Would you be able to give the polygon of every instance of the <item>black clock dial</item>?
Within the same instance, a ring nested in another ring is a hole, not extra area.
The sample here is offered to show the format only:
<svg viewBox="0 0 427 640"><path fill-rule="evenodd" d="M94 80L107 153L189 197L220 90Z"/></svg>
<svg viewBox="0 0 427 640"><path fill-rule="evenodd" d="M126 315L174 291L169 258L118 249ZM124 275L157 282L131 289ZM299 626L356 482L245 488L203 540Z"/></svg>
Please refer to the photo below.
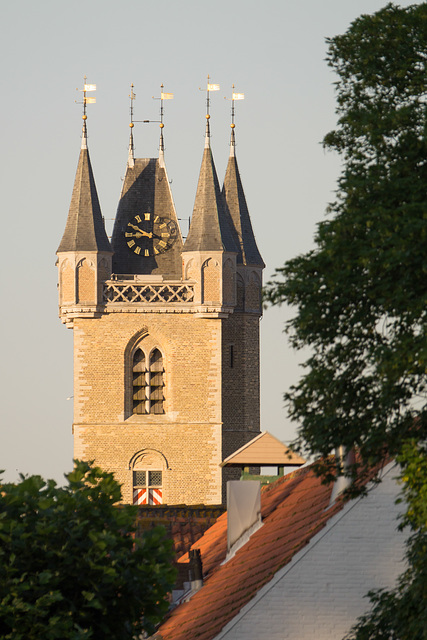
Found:
<svg viewBox="0 0 427 640"><path fill-rule="evenodd" d="M178 229L176 224L173 220L146 212L135 216L127 225L124 235L126 243L129 249L137 255L144 257L148 257L163 253L170 249L178 236Z"/></svg>
<svg viewBox="0 0 427 640"><path fill-rule="evenodd" d="M128 223L124 233L126 243L129 249L139 256L147 257L153 255L152 240L153 236L152 229L152 214L147 212L137 215L130 221Z"/></svg>
<svg viewBox="0 0 427 640"><path fill-rule="evenodd" d="M155 215L153 222L153 248L154 254L163 253L170 249L178 236L178 229L176 223L172 220L166 217L162 217Z"/></svg>

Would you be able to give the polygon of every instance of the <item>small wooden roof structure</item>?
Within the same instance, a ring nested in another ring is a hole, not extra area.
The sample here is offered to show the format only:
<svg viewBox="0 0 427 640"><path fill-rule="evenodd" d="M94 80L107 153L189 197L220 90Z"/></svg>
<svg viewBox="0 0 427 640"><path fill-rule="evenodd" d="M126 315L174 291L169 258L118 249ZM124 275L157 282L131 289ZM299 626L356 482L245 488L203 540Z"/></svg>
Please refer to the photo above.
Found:
<svg viewBox="0 0 427 640"><path fill-rule="evenodd" d="M307 461L292 451L284 444L268 432L261 432L255 438L226 458L220 465L221 467L228 466L236 466L240 467L249 466L301 466Z"/></svg>

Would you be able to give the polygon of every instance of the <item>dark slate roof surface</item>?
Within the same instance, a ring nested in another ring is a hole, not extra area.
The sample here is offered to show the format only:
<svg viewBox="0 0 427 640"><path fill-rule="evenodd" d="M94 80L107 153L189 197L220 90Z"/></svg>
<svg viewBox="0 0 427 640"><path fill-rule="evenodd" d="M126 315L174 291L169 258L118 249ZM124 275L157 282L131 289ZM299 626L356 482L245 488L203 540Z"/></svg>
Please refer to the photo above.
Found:
<svg viewBox="0 0 427 640"><path fill-rule="evenodd" d="M238 247L237 264L254 265L265 267L264 263L258 249L253 231L249 213L243 188L235 155L229 157L222 193L233 222L237 240L236 243Z"/></svg>
<svg viewBox="0 0 427 640"><path fill-rule="evenodd" d="M112 252L110 243L106 234L90 160L88 149L81 149L66 226L61 242L58 248L57 252L80 251L97 251Z"/></svg>
<svg viewBox="0 0 427 640"><path fill-rule="evenodd" d="M204 150L190 228L184 247L184 251L219 251L238 252L233 236L232 223L229 212L227 211L219 185L211 149L206 147Z"/></svg>
<svg viewBox="0 0 427 640"><path fill-rule="evenodd" d="M179 225L165 168L160 166L158 159L154 158L135 159L133 167L127 167L123 188L116 215L112 238L112 244L114 252L113 261L113 272L119 274L145 274L162 275L167 279L180 279L182 274L181 253L183 244L180 230L176 240L171 248L167 251L154 256L146 257L137 255L128 248L124 234L128 223L138 214L148 212L172 219L176 224L179 231Z"/></svg>

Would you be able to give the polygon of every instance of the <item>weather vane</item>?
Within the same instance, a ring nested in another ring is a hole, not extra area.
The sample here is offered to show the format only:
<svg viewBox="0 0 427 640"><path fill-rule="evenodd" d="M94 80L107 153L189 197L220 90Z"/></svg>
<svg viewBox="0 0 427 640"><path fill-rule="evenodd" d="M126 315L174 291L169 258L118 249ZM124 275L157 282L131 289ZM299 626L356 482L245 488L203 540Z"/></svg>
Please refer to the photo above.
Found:
<svg viewBox="0 0 427 640"><path fill-rule="evenodd" d="M220 85L218 84L213 84L209 82L210 78L209 73L207 77L206 99L206 109L207 107L206 117L209 121L210 117L209 111L210 107L210 95L209 95L211 91L216 91L220 90ZM203 91L204 90L199 87L199 90Z"/></svg>
<svg viewBox="0 0 427 640"><path fill-rule="evenodd" d="M245 96L244 95L243 93L238 93L234 91L235 87L234 83L232 86L232 90L231 104L232 102L231 109L231 128L234 129L235 127L234 119L235 117L235 109L234 102L237 100L243 100ZM224 99L228 99L225 96Z"/></svg>
<svg viewBox="0 0 427 640"><path fill-rule="evenodd" d="M131 85L131 90L129 95L130 101L130 128L132 128L134 127L133 120L133 102L136 98L136 95L133 90L134 88L134 86L132 82Z"/></svg>
<svg viewBox="0 0 427 640"><path fill-rule="evenodd" d="M136 97L136 95L133 91L133 83L131 86L131 93L129 97L131 98L131 122L130 126L133 127L133 122L151 123L155 122L160 123L160 128L164 127L163 119L164 117L164 112L163 101L173 99L175 95L172 93L167 93L163 92L164 85L161 83L161 91L159 99L152 95L152 98L156 100L160 100L160 120L133 120L133 101Z"/></svg>
<svg viewBox="0 0 427 640"><path fill-rule="evenodd" d="M83 102L74 101L79 104L83 104L83 114L82 119L85 120L87 119L86 110L86 105L96 103L96 97L87 97L86 94L87 92L96 91L96 84L87 84L87 78L88 77L84 76L84 82L83 89L76 88L77 91L83 92Z"/></svg>

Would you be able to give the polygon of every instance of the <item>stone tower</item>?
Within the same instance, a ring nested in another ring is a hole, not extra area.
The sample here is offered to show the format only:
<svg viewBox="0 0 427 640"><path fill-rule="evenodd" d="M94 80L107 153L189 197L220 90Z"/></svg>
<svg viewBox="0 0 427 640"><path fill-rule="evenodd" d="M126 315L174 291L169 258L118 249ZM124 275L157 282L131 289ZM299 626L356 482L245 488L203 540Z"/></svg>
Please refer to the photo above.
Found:
<svg viewBox="0 0 427 640"><path fill-rule="evenodd" d="M209 122L207 118L205 145L191 224L187 239L183 242L164 161L163 132L161 128L159 158L134 159L132 128L126 173L116 215L111 246L105 232L86 144L86 120L84 124L82 148L65 232L58 250L60 318L74 330L74 458L89 460L114 473L123 488L123 501L141 504L221 504L224 500L224 485L234 471L220 469L219 462L259 433L259 321L261 313L261 275L264 264L256 246L234 153L234 129L231 136L230 155L224 187L220 189L210 145Z"/></svg>

